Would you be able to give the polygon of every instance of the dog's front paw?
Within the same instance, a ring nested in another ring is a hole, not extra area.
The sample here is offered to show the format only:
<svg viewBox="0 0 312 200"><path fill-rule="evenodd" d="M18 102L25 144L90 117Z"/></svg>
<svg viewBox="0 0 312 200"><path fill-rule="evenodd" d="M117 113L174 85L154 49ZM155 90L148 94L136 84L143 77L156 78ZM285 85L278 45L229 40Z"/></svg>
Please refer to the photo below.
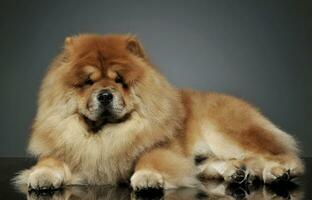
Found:
<svg viewBox="0 0 312 200"><path fill-rule="evenodd" d="M160 189L164 187L164 179L162 175L161 174L154 171L146 170L139 170L132 175L131 180L131 185L134 190L139 190L143 189L152 188Z"/></svg>
<svg viewBox="0 0 312 200"><path fill-rule="evenodd" d="M29 175L28 182L28 186L29 190L33 190L31 189L38 190L42 190L57 189L61 187L64 182L65 176L63 172L61 170L53 169L46 167L42 167L38 168L35 168Z"/></svg>

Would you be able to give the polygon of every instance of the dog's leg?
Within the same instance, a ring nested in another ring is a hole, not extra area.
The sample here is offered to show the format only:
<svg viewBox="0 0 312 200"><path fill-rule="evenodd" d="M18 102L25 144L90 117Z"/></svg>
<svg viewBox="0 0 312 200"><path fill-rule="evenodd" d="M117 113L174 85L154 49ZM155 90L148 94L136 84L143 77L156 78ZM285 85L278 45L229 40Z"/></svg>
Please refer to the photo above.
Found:
<svg viewBox="0 0 312 200"><path fill-rule="evenodd" d="M134 190L138 190L146 188L163 188L165 189L181 187L195 187L201 183L196 179L196 169L193 161L188 159L182 155L174 152L167 149L161 148L157 148L143 155L138 161L135 167L135 171L131 178L131 185Z"/></svg>
<svg viewBox="0 0 312 200"><path fill-rule="evenodd" d="M246 168L245 164L241 161L235 159L227 160L209 159L205 161L205 162L198 166L200 171L199 174L202 178L214 179L217 178L223 178L226 182L241 183L247 181L248 175L249 177L249 172Z"/></svg>
<svg viewBox="0 0 312 200"><path fill-rule="evenodd" d="M245 181L252 182L256 176L266 183L270 183L276 181L288 181L295 177L302 175L304 171L304 166L301 160L297 156L293 155L266 156L260 154L256 154L252 157L248 158L242 161L239 161L234 159L228 160L219 160L213 159L207 160L203 163L198 166L200 170L200 176L210 179L213 178L222 178L226 181L231 182L238 183L247 182Z"/></svg>
<svg viewBox="0 0 312 200"><path fill-rule="evenodd" d="M40 190L49 189L54 189L59 188L63 185L67 183L71 178L71 173L68 167L65 163L52 158L41 158L36 165L31 168L32 169L22 171L15 179L16 184L27 184L30 190L31 189L36 189Z"/></svg>
<svg viewBox="0 0 312 200"><path fill-rule="evenodd" d="M302 175L304 171L304 165L298 156L290 154L278 155L267 155L259 154L255 153L250 155L244 159L244 164L248 170L251 178L257 177L265 183L270 183L276 181L288 181L295 177Z"/></svg>

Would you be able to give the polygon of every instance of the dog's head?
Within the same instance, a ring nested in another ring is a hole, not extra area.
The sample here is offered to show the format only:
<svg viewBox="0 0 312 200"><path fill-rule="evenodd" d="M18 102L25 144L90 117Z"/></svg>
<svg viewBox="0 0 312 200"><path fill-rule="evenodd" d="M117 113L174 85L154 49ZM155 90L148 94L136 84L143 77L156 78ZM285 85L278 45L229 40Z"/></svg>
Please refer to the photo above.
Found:
<svg viewBox="0 0 312 200"><path fill-rule="evenodd" d="M144 72L148 66L145 54L139 42L134 36L124 35L109 35L105 36L93 35L80 35L66 38L64 51L58 60L61 64L52 69L47 76L54 77L53 79L61 83L54 83L61 85L59 90L67 93L67 97L76 103L76 110L81 116L90 130L97 132L105 123L117 123L122 122L128 119L134 109L135 105L133 101L133 87L144 78ZM43 87L42 92L46 89ZM55 95L51 95L53 99Z"/></svg>

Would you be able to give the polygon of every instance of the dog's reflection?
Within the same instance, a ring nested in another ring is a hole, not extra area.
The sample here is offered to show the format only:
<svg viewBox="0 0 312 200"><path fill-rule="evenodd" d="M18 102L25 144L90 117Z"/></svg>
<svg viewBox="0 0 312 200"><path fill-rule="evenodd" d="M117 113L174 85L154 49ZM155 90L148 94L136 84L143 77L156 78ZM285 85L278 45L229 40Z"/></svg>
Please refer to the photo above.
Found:
<svg viewBox="0 0 312 200"><path fill-rule="evenodd" d="M186 188L182 189L161 191L157 190L148 190L137 192L133 192L129 187L107 187L103 186L89 187L76 186L66 187L60 190L50 191L40 191L42 192L34 191L26 192L28 200L130 200L204 200L218 200L216 199L225 200L275 200L294 199L296 200L303 199L303 193L298 186L292 183L267 186L259 185L233 185L218 181L205 182L204 186L199 189L194 189Z"/></svg>

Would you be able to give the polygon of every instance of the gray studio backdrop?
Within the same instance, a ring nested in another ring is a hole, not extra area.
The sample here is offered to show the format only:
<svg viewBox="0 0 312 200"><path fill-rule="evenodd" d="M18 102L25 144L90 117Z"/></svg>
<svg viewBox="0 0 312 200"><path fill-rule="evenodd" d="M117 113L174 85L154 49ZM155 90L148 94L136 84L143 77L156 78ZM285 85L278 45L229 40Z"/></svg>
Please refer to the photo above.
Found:
<svg viewBox="0 0 312 200"><path fill-rule="evenodd" d="M1 91L0 106L0 156L13 157L24 156L31 123L36 111L36 99L39 85L50 61L62 47L65 36L81 33L134 33L140 38L152 60L175 86L222 92L242 97L258 107L281 128L293 135L301 142L305 156L312 156L312 107L312 98L311 25L311 1L289 0L242 0L154 1L141 0L137 1L107 1L103 0L93 1L80 0L66 1L57 0L51 1L26 1L2 0L0 4L0 64L0 87Z"/></svg>

